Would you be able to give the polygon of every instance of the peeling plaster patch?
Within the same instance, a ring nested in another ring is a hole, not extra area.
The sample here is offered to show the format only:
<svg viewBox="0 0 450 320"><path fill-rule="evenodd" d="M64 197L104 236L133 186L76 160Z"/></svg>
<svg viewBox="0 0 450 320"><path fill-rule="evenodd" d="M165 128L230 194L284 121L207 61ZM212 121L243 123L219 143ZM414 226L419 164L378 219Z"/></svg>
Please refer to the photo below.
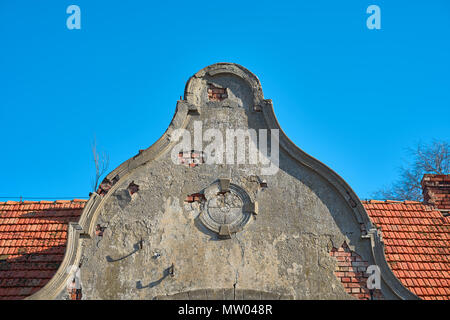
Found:
<svg viewBox="0 0 450 320"><path fill-rule="evenodd" d="M124 189L116 191L114 195L121 209L123 209L131 202L132 198L128 190L127 189Z"/></svg>

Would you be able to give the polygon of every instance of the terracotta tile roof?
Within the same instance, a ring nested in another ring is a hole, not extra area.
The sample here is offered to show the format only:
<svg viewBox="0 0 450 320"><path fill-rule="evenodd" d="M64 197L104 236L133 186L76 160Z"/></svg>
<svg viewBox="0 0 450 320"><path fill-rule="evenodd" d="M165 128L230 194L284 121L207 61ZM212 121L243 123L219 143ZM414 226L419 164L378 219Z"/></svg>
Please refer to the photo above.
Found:
<svg viewBox="0 0 450 320"><path fill-rule="evenodd" d="M34 202L28 201L18 202L12 201L0 202L0 299L22 299L32 294L44 286L56 272L64 256L67 238L68 222L77 221L87 200L75 200L69 201L42 201Z"/></svg>
<svg viewBox="0 0 450 320"><path fill-rule="evenodd" d="M419 202L409 201L400 202L396 201L379 201L371 200L362 202L374 224L381 229L384 241L386 258L393 272L407 288L423 299L450 299L450 217L444 217L442 213L436 210L431 206Z"/></svg>

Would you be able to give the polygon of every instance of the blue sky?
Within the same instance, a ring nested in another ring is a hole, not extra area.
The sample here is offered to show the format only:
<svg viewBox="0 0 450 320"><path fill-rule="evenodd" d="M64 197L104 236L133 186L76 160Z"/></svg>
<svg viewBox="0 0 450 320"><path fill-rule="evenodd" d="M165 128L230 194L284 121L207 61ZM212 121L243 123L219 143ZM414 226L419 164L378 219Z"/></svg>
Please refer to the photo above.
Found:
<svg viewBox="0 0 450 320"><path fill-rule="evenodd" d="M344 178L361 198L369 198L372 192L396 179L399 168L407 158L406 148L435 139L450 139L450 1L412 1L210 1L10 1L2 0L0 4L0 108L1 166L0 201L13 200L18 196L56 199L86 197L91 190L91 182L94 171L90 146L95 134L99 148L110 154L110 170L155 142L167 128L188 78L203 67L216 62L233 62L243 65L259 77L266 97L272 99L279 122L288 136L302 149L329 166ZM81 9L81 30L68 30L66 7L76 3ZM381 30L368 30L366 8L373 3L381 8Z"/></svg>

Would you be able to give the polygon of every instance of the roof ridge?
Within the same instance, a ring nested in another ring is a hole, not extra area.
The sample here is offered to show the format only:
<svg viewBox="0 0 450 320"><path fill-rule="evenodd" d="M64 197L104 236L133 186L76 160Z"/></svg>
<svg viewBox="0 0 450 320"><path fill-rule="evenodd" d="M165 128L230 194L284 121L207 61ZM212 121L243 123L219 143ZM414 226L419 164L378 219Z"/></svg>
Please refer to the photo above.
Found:
<svg viewBox="0 0 450 320"><path fill-rule="evenodd" d="M401 204L420 204L425 205L423 202L410 200L388 200L390 199L385 200L367 199L365 200L361 200L362 203L369 203L367 204L376 203L382 203L386 204L387 203L391 203L396 204L394 203Z"/></svg>
<svg viewBox="0 0 450 320"><path fill-rule="evenodd" d="M16 201L10 201L12 200L4 201L0 201L0 205L10 205L37 204L56 204L67 203L82 202L86 202L89 200L85 199L73 199L69 200L52 200L54 201L49 200L29 201L30 200Z"/></svg>

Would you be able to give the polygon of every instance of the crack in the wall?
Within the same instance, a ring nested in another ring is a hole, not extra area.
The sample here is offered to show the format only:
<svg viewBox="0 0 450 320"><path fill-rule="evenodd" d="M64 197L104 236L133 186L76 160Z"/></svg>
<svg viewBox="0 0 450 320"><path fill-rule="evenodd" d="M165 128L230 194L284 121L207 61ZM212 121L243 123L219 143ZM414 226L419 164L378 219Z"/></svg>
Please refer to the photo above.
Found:
<svg viewBox="0 0 450 320"><path fill-rule="evenodd" d="M244 262L245 256L245 252L244 247L241 241L238 237L236 233L234 235L237 242L241 250L241 265L243 268L245 264ZM240 266L236 267L235 276L234 290L235 291L238 283L239 273L239 267Z"/></svg>
<svg viewBox="0 0 450 320"><path fill-rule="evenodd" d="M333 247L333 240L331 235L323 235L328 238L327 244L325 248L322 248L320 244L319 245L317 248L317 259L318 266L324 269L327 269L327 266L321 264L321 249L325 249L326 250L322 252L325 255L329 254L329 253Z"/></svg>
<svg viewBox="0 0 450 320"><path fill-rule="evenodd" d="M321 265L320 260L320 248L318 245L317 250L317 262L318 266L325 269L325 267Z"/></svg>

